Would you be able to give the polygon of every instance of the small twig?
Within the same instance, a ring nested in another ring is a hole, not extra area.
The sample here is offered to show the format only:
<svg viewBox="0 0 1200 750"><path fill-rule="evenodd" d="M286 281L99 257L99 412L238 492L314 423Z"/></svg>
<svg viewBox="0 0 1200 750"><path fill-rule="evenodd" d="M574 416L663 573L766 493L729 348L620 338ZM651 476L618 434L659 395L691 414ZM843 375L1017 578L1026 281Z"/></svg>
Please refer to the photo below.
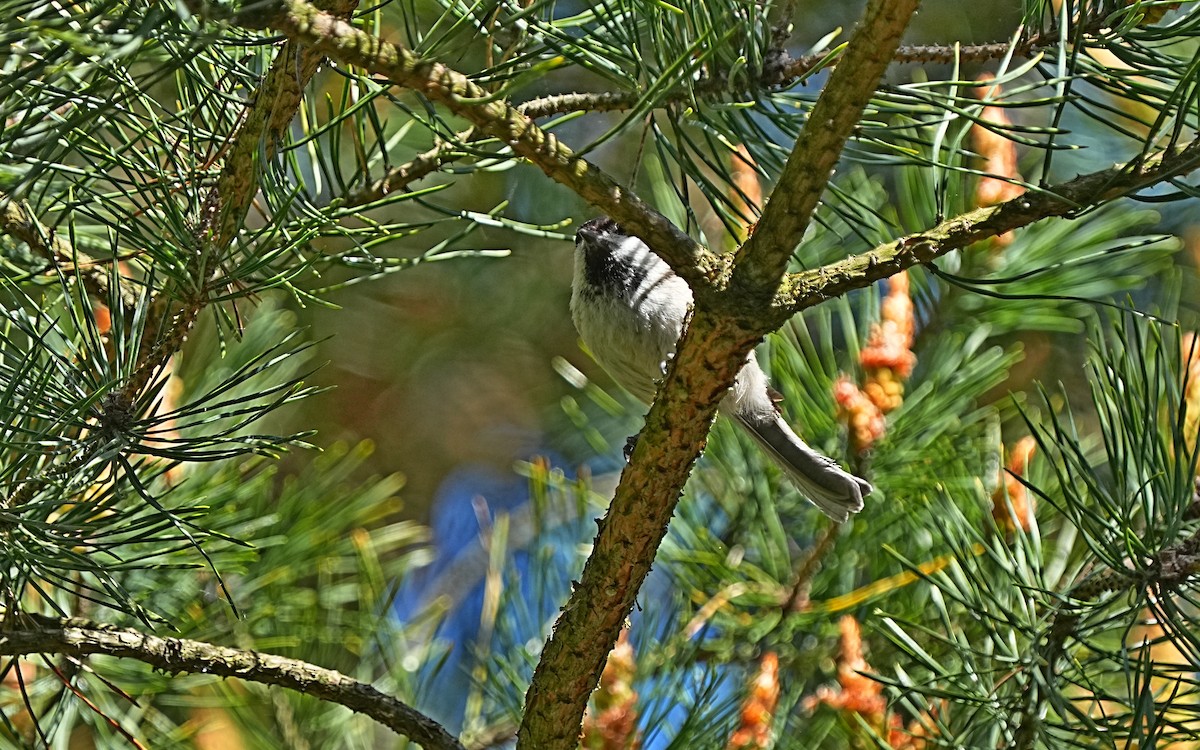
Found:
<svg viewBox="0 0 1200 750"><path fill-rule="evenodd" d="M463 750L463 746L441 725L403 702L351 677L300 660L184 639L159 637L131 629L100 625L86 621L49 618L35 615L8 615L0 624L0 655L19 655L48 653L76 656L99 654L136 660L171 674L190 673L210 674L291 689L344 707L367 716L430 750Z"/></svg>
<svg viewBox="0 0 1200 750"><path fill-rule="evenodd" d="M899 47L891 60L904 64L922 63L949 64L959 61L981 62L1001 58L1010 53L1016 58L1026 58L1058 46L1062 42L1057 35L1036 34L1015 43L1001 42L959 46L937 45L908 45ZM824 52L793 58L778 49L752 86L755 92L745 91L729 92L726 78L719 76L700 82L692 89L680 89L663 96L662 105L690 100L695 94L738 97L753 93L756 97L761 90L780 90L789 88L827 58L828 54ZM354 206L371 202L427 176L461 157L456 145L480 137L468 130L392 169L370 185L347 196L347 205ZM564 93L538 97L515 106L518 111L531 119L535 119L576 112L592 113L629 110L636 106L644 95L643 91L609 91Z"/></svg>
<svg viewBox="0 0 1200 750"><path fill-rule="evenodd" d="M593 112L623 111L633 108L644 94L640 91L618 92L583 92L556 94L537 98L518 105L517 109L526 116L535 119L556 115L582 111ZM687 96L686 92L680 91L673 95L669 94L664 99L665 103Z"/></svg>
<svg viewBox="0 0 1200 750"><path fill-rule="evenodd" d="M469 128L419 154L406 163L390 168L377 180L350 193L346 196L344 205L348 207L362 206L382 199L388 195L400 190L404 190L408 185L435 172L447 163L458 160L463 144L478 140L484 137L473 128Z"/></svg>
<svg viewBox="0 0 1200 750"><path fill-rule="evenodd" d="M909 45L898 47L891 61L902 64L951 64L957 61L981 62L1002 58L1011 52L1015 59L1027 58L1060 46L1061 40L1057 34L1036 34L1016 42L998 42L970 45ZM673 90L662 98L662 104L671 104L690 100L694 94L724 95L729 97L760 96L763 90L783 90L791 87L828 57L827 51L792 58L785 53L777 53L752 83L751 89L731 91L727 80L721 75L697 82L694 88ZM533 119L581 111L593 112L620 111L634 108L645 94L641 91L617 91L555 94L532 99L518 106L521 112ZM1095 22L1083 32L1092 33L1098 29L1099 23ZM829 63L832 67L842 58L839 54Z"/></svg>
<svg viewBox="0 0 1200 750"><path fill-rule="evenodd" d="M828 524L806 555L794 576L789 595L782 605L782 610L785 614L797 611L807 604L809 587L821 561L833 546L841 526L837 524Z"/></svg>
<svg viewBox="0 0 1200 750"><path fill-rule="evenodd" d="M133 374L121 390L121 399L132 405L186 340L200 313L209 302L206 287L219 269L219 259L236 238L259 187L263 151L268 159L273 155L299 109L305 89L324 58L324 54L295 43L287 43L279 50L250 101L246 114L233 137L216 183L205 196L188 267L190 279L184 288L162 290L154 300L148 319L160 322L158 331L149 333L142 339ZM358 0L320 0L332 13L348 16L358 4Z"/></svg>

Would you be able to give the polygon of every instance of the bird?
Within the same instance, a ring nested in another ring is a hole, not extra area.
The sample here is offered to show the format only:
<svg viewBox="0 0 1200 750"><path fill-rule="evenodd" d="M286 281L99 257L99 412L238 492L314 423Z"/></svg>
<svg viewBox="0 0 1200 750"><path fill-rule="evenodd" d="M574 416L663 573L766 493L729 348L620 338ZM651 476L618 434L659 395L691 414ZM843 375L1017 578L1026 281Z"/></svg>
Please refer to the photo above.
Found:
<svg viewBox="0 0 1200 750"><path fill-rule="evenodd" d="M691 288L640 239L627 233L613 218L598 217L583 223L577 231L570 309L578 333L596 361L622 387L645 404L652 403L667 362L674 352L693 301ZM872 485L808 446L783 419L777 406L778 394L770 388L767 377L752 351L719 407L719 413L731 419L744 430L787 475L804 496L835 522L843 522L863 508L863 497L873 491Z"/></svg>

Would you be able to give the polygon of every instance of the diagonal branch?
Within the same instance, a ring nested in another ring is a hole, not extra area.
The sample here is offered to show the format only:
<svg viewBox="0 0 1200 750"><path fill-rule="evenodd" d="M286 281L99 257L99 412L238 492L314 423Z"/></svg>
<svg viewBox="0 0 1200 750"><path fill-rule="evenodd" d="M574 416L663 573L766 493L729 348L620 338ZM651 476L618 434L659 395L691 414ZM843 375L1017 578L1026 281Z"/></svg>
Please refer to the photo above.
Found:
<svg viewBox="0 0 1200 750"><path fill-rule="evenodd" d="M725 264L645 202L540 127L509 102L480 87L463 74L440 63L423 58L401 45L388 43L301 0L279 0L264 10L246 10L236 15L235 22L248 28L277 30L294 40L343 64L357 66L420 93L476 126L482 131L510 145L515 153L533 163L552 179L568 187L645 241L701 294L723 270Z"/></svg>
<svg viewBox="0 0 1200 750"><path fill-rule="evenodd" d="M186 288L167 287L158 292L147 315L147 321L157 321L157 330L147 329L143 335L132 375L115 395L116 403L132 410L148 386L156 379L172 356L181 349L208 300L206 287L215 275L220 254L233 242L257 191L261 171L260 154L273 154L300 105L304 89L324 57L295 43L282 46L249 105L245 118L237 130L217 183L205 197L203 226L197 228L196 247L189 264L190 286ZM89 457L76 455L71 462L24 481L2 504L12 507L25 503L56 474L68 472L87 461ZM324 0L338 12L349 14L359 0Z"/></svg>
<svg viewBox="0 0 1200 750"><path fill-rule="evenodd" d="M699 94L719 95L723 98L758 97L763 90L782 91L789 89L824 62L831 67L839 64L846 56L844 49L831 59L829 50L794 58L782 52L753 79L749 89L730 93L729 83L723 75L699 81L694 87L672 90L662 97L662 103L690 102ZM952 64L965 61L980 62L1002 58L1010 54L1016 59L1027 58L1058 48L1062 43L1061 34L1057 33L1038 33L1023 37L1014 43L1006 41L969 45L907 45L898 47L891 58L893 62L903 64ZM533 119L582 111L593 112L620 111L634 108L646 95L641 90L551 94L535 98L518 105L521 111ZM1083 28L1083 35L1093 34L1101 29L1103 18L1092 21Z"/></svg>
<svg viewBox="0 0 1200 750"><path fill-rule="evenodd" d="M745 298L755 300L769 299L776 291L792 255L811 219L847 140L859 121L895 51L919 0L869 3L860 28L874 32L868 37L859 32L852 39L809 116L759 220L736 253L731 288Z"/></svg>
<svg viewBox="0 0 1200 750"><path fill-rule="evenodd" d="M323 54L289 42L279 50L258 89L254 92L244 119L237 129L216 184L205 196L200 225L196 230L196 245L189 263L189 288L162 290L156 299L149 319L161 321L159 331L143 339L135 372L120 393L126 403L132 404L175 352L180 349L209 299L206 288L217 272L222 255L235 240L258 190L263 158L270 158L283 138L301 103L304 91L323 59ZM359 0L323 0L334 13L348 15L357 5Z"/></svg>
<svg viewBox="0 0 1200 750"><path fill-rule="evenodd" d="M462 144L482 139L474 128L469 128L415 156L409 161L389 169L378 179L351 192L346 196L344 205L348 207L362 206L380 200L397 191L405 189L408 185L437 171L446 164L455 161L463 155Z"/></svg>
<svg viewBox="0 0 1200 750"><path fill-rule="evenodd" d="M0 655L13 656L42 653L81 656L97 654L136 660L168 673L205 673L290 689L342 706L369 717L419 744L427 750L463 750L462 745L438 723L403 702L351 677L300 660L184 639L159 637L131 629L100 625L77 619L66 620L23 614L5 618L0 628Z"/></svg>
<svg viewBox="0 0 1200 750"><path fill-rule="evenodd" d="M1016 43L1004 42L954 46L940 45L910 45L898 47L892 61L899 63L949 64L959 61L983 61L1001 58L1011 53L1014 58L1029 57L1057 47L1062 42L1058 35L1039 33L1023 38ZM427 176L463 156L455 143L472 141L471 131L466 131L451 141L444 142L415 157L409 162L389 170L383 177L349 195L347 199L350 205L361 205L381 198ZM564 93L541 96L517 105L517 109L529 118L534 119L575 112L599 112L622 111L635 107L644 96L644 90ZM764 70L753 86L774 90L786 90L828 58L828 52L792 58L781 54L770 68ZM724 80L713 79L691 90L681 89L664 97L663 103L690 101L697 94L711 93L724 96L728 91Z"/></svg>
<svg viewBox="0 0 1200 750"><path fill-rule="evenodd" d="M844 49L831 60L829 50L794 58L781 51L758 74L748 90L730 94L726 77L718 76L702 81L693 87L675 90L662 97L661 105L691 101L698 95L714 95L719 98L759 96L762 89L778 91L787 90L823 63L835 67L845 53ZM997 42L967 45L904 45L897 48L891 62L905 64L949 64L966 61L981 62L1005 57L1028 58L1059 47L1062 43L1061 32L1025 34L1014 42ZM479 138L469 129L451 141L444 142L414 157L411 161L389 170L378 180L351 193L347 198L349 205L363 205L404 187L463 157L456 144ZM516 109L529 118L536 119L568 113L624 111L637 106L645 95L643 90L627 91L574 92L540 96L517 105ZM1089 20L1082 31L1085 35L1099 32L1104 18Z"/></svg>
<svg viewBox="0 0 1200 750"><path fill-rule="evenodd" d="M865 252L817 269L789 275L775 299L772 312L779 325L798 312L855 289L863 288L912 266L930 262L954 250L961 249L979 241L1053 217L1067 217L1145 188L1186 174L1200 168L1200 138L1180 150L1155 154L1147 158L1108 168L1030 193L990 207L977 209L947 220L928 230L903 237Z"/></svg>

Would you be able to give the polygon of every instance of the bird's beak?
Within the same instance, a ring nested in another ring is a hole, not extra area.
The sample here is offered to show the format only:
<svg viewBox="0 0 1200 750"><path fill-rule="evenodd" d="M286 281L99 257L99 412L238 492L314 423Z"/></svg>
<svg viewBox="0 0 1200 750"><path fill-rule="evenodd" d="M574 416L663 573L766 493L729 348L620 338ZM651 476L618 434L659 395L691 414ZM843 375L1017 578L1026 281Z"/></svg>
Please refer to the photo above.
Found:
<svg viewBox="0 0 1200 750"><path fill-rule="evenodd" d="M576 237L576 244L583 241L596 242L600 236L600 232L593 226L584 225L577 230Z"/></svg>

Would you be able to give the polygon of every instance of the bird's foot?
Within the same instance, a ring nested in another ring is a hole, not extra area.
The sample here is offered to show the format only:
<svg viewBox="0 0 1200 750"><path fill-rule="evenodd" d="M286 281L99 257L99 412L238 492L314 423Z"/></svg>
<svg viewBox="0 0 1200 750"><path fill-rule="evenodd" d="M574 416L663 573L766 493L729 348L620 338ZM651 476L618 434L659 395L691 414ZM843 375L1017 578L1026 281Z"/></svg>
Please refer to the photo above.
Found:
<svg viewBox="0 0 1200 750"><path fill-rule="evenodd" d="M623 450L623 455L626 462L628 462L631 458L638 441L639 434L635 434L628 437Z"/></svg>

